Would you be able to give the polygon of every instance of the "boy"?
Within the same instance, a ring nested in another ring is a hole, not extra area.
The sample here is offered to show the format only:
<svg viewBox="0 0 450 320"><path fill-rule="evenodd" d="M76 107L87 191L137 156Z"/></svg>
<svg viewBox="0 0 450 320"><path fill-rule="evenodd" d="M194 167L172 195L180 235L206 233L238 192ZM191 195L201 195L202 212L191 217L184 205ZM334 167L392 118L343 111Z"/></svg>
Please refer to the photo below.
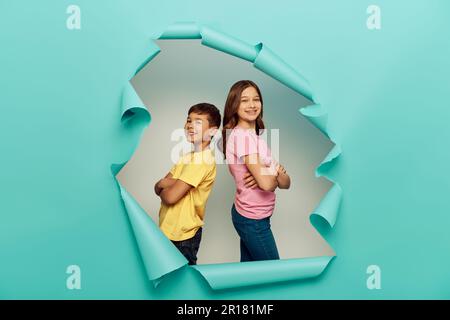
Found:
<svg viewBox="0 0 450 320"><path fill-rule="evenodd" d="M195 265L201 238L205 206L216 176L216 165L213 153L209 147L212 138L220 126L221 118L220 112L214 105L206 103L200 103L190 107L184 129L187 140L194 145L194 151L182 156L166 176L155 184L155 193L161 198L162 202L159 214L159 226L162 231L186 258L190 265Z"/></svg>

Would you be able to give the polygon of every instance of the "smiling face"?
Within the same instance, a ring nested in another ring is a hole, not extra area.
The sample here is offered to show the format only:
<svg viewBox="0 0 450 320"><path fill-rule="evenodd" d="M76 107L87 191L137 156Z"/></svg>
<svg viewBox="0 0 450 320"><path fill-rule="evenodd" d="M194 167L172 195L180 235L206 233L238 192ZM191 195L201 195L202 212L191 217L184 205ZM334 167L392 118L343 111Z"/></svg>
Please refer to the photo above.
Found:
<svg viewBox="0 0 450 320"><path fill-rule="evenodd" d="M244 121L248 123L254 123L256 119L257 119L261 112L261 99L257 91L254 87L250 86L243 90L240 99L240 103L237 112L240 121Z"/></svg>
<svg viewBox="0 0 450 320"><path fill-rule="evenodd" d="M200 143L209 137L208 133L210 128L207 114L200 114L195 112L191 112L188 116L184 127L187 140L191 143L198 144Z"/></svg>

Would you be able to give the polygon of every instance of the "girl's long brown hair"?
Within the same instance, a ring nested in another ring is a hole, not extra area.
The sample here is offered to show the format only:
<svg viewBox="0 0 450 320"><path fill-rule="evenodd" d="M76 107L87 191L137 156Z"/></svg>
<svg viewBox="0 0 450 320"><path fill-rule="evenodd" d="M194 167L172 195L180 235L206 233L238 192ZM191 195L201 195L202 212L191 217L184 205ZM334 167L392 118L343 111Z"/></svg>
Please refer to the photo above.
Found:
<svg viewBox="0 0 450 320"><path fill-rule="evenodd" d="M241 80L232 85L229 92L225 105L223 120L222 136L223 150L224 157L226 158L226 152L227 130L229 134L231 129L235 128L238 123L238 114L237 114L241 99L241 95L244 90L249 87L254 87L258 93L261 103L261 111L259 115L256 120L255 127L256 134L259 135L262 133L259 131L265 128L263 120L263 101L261 93L259 88L253 81L249 80Z"/></svg>

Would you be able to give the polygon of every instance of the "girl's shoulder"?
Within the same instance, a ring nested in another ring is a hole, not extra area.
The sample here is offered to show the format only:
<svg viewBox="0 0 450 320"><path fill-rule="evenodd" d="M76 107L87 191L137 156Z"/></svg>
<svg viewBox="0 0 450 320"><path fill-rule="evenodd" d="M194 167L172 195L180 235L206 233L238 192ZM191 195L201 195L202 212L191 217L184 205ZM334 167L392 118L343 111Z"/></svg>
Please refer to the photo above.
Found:
<svg viewBox="0 0 450 320"><path fill-rule="evenodd" d="M231 130L231 135L237 136L241 136L246 137L246 136L257 137L255 130L251 129L249 129L238 127L236 127Z"/></svg>
<svg viewBox="0 0 450 320"><path fill-rule="evenodd" d="M243 144L257 144L259 139L254 130L247 129L241 128L233 128L231 131L230 135L228 137L228 141L238 145Z"/></svg>

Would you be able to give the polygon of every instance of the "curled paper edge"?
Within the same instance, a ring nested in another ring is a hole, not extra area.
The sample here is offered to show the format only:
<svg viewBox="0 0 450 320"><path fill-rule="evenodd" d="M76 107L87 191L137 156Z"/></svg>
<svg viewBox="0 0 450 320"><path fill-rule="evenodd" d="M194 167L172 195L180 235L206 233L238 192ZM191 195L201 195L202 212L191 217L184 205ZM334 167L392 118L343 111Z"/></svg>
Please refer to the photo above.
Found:
<svg viewBox="0 0 450 320"><path fill-rule="evenodd" d="M155 287L161 282L166 275L186 265L187 261L178 251L168 239L160 232L159 228L155 223L120 183L115 177L126 164L128 160L125 162L111 165L111 172L118 187L131 228L137 244L148 279L152 281ZM148 110L141 100L129 81L126 84L122 93L121 116L121 122L124 127L129 126L137 127L140 132L140 136L137 140L133 149L133 154L138 146L145 128L151 123L151 116ZM147 63L153 59L160 51L156 46L153 46L145 63L140 65L134 75Z"/></svg>
<svg viewBox="0 0 450 320"><path fill-rule="evenodd" d="M184 22L171 25L161 35L158 39L201 39L201 44L251 62L256 68L282 83L298 93L308 98L314 103L298 111L332 141L335 145L316 169L316 177L322 176L335 183L311 214L310 219L313 226L324 236L324 227L319 226L318 220L326 221L326 228L332 228L336 222L342 196L342 190L340 185L330 179L323 171L325 167L329 170L334 164L341 153L341 148L329 135L327 127L328 122L326 109L316 101L309 83L303 76L291 67L262 43L252 46L240 40L206 26L200 26L195 23ZM319 277L335 256L324 256L320 257L237 263L213 264L193 266L209 284L212 289L224 289ZM179 269L187 264L186 260L163 234L147 214L116 180L135 236L148 277L156 285L169 273ZM146 127L150 122L150 114L129 82L126 83L123 98L121 120L124 125L132 119L141 119ZM144 63L140 65L135 74L139 71L159 53L159 48L155 47ZM112 172L114 177L126 163L119 165L112 165ZM136 145L135 150L140 142L139 138Z"/></svg>
<svg viewBox="0 0 450 320"><path fill-rule="evenodd" d="M316 257L295 259L274 260L247 262L200 265L193 266L203 277L213 289L218 290L251 286L296 280L300 280L317 277L323 272L333 258L333 256Z"/></svg>

